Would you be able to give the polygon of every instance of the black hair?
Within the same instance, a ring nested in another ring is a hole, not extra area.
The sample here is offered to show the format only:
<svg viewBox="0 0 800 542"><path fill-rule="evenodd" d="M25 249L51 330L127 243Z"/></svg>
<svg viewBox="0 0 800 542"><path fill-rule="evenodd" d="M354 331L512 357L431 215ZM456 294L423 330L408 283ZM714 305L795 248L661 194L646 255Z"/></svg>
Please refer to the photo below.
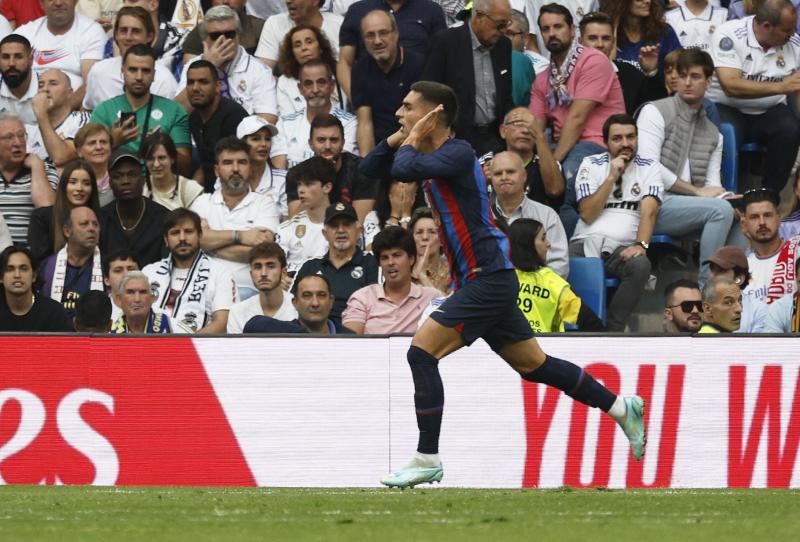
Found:
<svg viewBox="0 0 800 542"><path fill-rule="evenodd" d="M233 135L221 138L215 145L214 149L215 155L215 160L218 164L220 155L224 152L243 152L249 156L250 150L250 146Z"/></svg>
<svg viewBox="0 0 800 542"><path fill-rule="evenodd" d="M458 99L452 88L442 83L430 81L419 81L411 85L410 90L419 93L425 101L435 106L442 105L443 109L445 123L448 127L452 128L456 121L458 114Z"/></svg>
<svg viewBox="0 0 800 542"><path fill-rule="evenodd" d="M29 40L20 34L13 33L4 37L0 42L0 47L6 44L11 43L17 43L23 45L29 52L32 48Z"/></svg>
<svg viewBox="0 0 800 542"><path fill-rule="evenodd" d="M582 36L585 32L585 28L590 24L603 24L611 26L613 35L614 26L613 20L608 14L601 11L594 11L586 14L582 17L579 23L579 29Z"/></svg>
<svg viewBox="0 0 800 542"><path fill-rule="evenodd" d="M126 261L130 260L137 264L137 267L141 267L136 255L133 251L126 249L121 249L113 252L106 257L102 262L103 268L103 276L107 278L109 276L110 264L116 260Z"/></svg>
<svg viewBox="0 0 800 542"><path fill-rule="evenodd" d="M706 78L710 78L714 72L714 63L709 53L698 48L689 48L681 50L676 63L676 68L679 74L687 72L691 68L695 66L701 67Z"/></svg>
<svg viewBox="0 0 800 542"><path fill-rule="evenodd" d="M537 26L541 27L541 16L544 14L553 14L562 15L569 27L573 26L574 22L572 15L568 8L558 3L549 3L551 4L546 4L541 7L537 19Z"/></svg>
<svg viewBox="0 0 800 542"><path fill-rule="evenodd" d="M292 176L296 183L319 181L324 185L328 183L335 184L336 178L336 173L335 166L330 160L317 156L313 156L307 159L291 168Z"/></svg>
<svg viewBox="0 0 800 542"><path fill-rule="evenodd" d="M191 220L199 235L202 231L202 224L200 216L195 212L186 208L180 207L168 212L164 220L163 233L164 237L168 234L169 230L175 227L176 225L185 220Z"/></svg>
<svg viewBox="0 0 800 542"><path fill-rule="evenodd" d="M34 293L38 293L42 284L42 277L38 274L37 269L38 263L33 256L30 250L26 247L16 245L12 245L5 248L0 255L0 272L4 277L10 257L14 254L21 253L27 257L31 265L32 271L37 275L32 285L32 290ZM0 281L0 288L5 289Z"/></svg>
<svg viewBox="0 0 800 542"><path fill-rule="evenodd" d="M743 196L741 203L741 209L745 209L751 204L763 202L771 202L778 209L780 202L780 197L778 193L768 188L758 188L746 191Z"/></svg>
<svg viewBox="0 0 800 542"><path fill-rule="evenodd" d="M681 288L701 290L698 282L686 278L682 278L672 282L665 287L664 294L664 298L665 306L673 305L672 301L676 290Z"/></svg>
<svg viewBox="0 0 800 542"><path fill-rule="evenodd" d="M90 331L105 332L112 315L112 305L109 296L101 291L95 290L91 290L81 295L76 304L75 315L75 324L78 331Z"/></svg>
<svg viewBox="0 0 800 542"><path fill-rule="evenodd" d="M416 259L416 244L411 232L398 226L388 226L375 235L372 244L372 251L375 257L379 259L383 251L389 250L395 248L399 248L406 252L410 257Z"/></svg>
<svg viewBox="0 0 800 542"><path fill-rule="evenodd" d="M219 74L215 65L207 60L203 59L199 59L192 63L187 69L187 77L189 71L199 69L207 69L211 72L213 81L219 81Z"/></svg>
<svg viewBox="0 0 800 542"><path fill-rule="evenodd" d="M264 242L257 245L253 246L249 253L248 259L248 263L252 264L255 259L262 258L277 258L282 268L287 268L287 261L285 252L279 244L274 242Z"/></svg>
<svg viewBox="0 0 800 542"><path fill-rule="evenodd" d="M302 277L294 282L292 289L292 293L296 296L299 291L299 287L302 282L310 278L318 278L324 281L329 293L332 293L331 284L330 280L323 274L309 274Z"/></svg>
<svg viewBox="0 0 800 542"><path fill-rule="evenodd" d="M311 122L309 134L311 139L313 136L314 130L319 128L334 127L338 128L343 139L344 139L344 129L340 120L332 114L318 114Z"/></svg>
<svg viewBox="0 0 800 542"><path fill-rule="evenodd" d="M636 124L636 120L629 114L624 113L622 114L615 114L608 117L604 123L602 129L603 140L606 144L608 142L610 127L615 124L626 125L633 125L638 135L638 130Z"/></svg>
<svg viewBox="0 0 800 542"><path fill-rule="evenodd" d="M143 56L147 56L151 58L155 64L157 58L156 53L150 45L146 44L136 44L128 49L123 56L123 65L125 64L129 56L133 55L142 57Z"/></svg>
<svg viewBox="0 0 800 542"><path fill-rule="evenodd" d="M510 243L510 257L514 267L523 271L535 271L545 265L536 251L534 242L537 235L543 228L542 223L532 219L520 218L515 221L509 226L507 231Z"/></svg>

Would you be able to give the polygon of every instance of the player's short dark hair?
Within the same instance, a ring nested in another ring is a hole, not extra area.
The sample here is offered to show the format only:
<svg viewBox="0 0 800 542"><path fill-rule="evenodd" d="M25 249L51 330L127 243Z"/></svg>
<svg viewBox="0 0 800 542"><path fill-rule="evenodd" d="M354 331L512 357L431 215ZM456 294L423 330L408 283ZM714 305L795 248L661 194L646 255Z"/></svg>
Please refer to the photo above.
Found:
<svg viewBox="0 0 800 542"><path fill-rule="evenodd" d="M611 16L604 12L598 11L594 11L588 13L582 17L579 23L579 27L581 35L584 35L586 26L590 24L602 24L611 26L613 33L614 25Z"/></svg>
<svg viewBox="0 0 800 542"><path fill-rule="evenodd" d="M106 332L112 313L112 305L109 297L106 293L96 290L91 290L81 295L76 304L75 315L75 323L76 331L93 332Z"/></svg>
<svg viewBox="0 0 800 542"><path fill-rule="evenodd" d="M151 36L155 34L155 28L149 13L143 8L139 6L122 6L117 13L114 23L113 34L116 35L120 21L123 16L129 16L138 19L143 25L147 34Z"/></svg>
<svg viewBox="0 0 800 542"><path fill-rule="evenodd" d="M333 70L331 66L326 62L321 59L313 59L301 65L298 74L298 81L301 80L302 73L305 69L309 68L320 67L320 66L325 68L328 74L328 78L333 78Z"/></svg>
<svg viewBox="0 0 800 542"><path fill-rule="evenodd" d="M447 126L451 128L454 124L458 115L459 106L457 97L452 88L441 83L430 81L419 81L411 85L410 90L414 91L419 93L425 101L435 106L441 104L443 107L444 119Z"/></svg>
<svg viewBox="0 0 800 542"><path fill-rule="evenodd" d="M219 74L216 67L210 61L203 59L199 59L190 64L187 69L187 77L189 71L201 69L209 69L212 78L215 82L219 80Z"/></svg>
<svg viewBox="0 0 800 542"><path fill-rule="evenodd" d="M13 33L4 37L0 42L0 47L6 44L11 43L15 43L23 45L23 47L29 51L32 49L31 45L29 40L20 34Z"/></svg>
<svg viewBox="0 0 800 542"><path fill-rule="evenodd" d="M323 274L308 274L295 281L291 291L296 295L299 292L300 284L306 280L312 278L318 278L324 281L326 285L328 292L332 293L330 280Z"/></svg>
<svg viewBox="0 0 800 542"><path fill-rule="evenodd" d="M127 249L120 249L113 252L106 258L102 261L103 271L103 276L107 278L109 275L110 265L115 261L132 261L136 263L137 267L141 267L139 262L135 253Z"/></svg>
<svg viewBox="0 0 800 542"><path fill-rule="evenodd" d="M198 233L202 233L202 226L201 217L195 212L186 208L181 207L170 211L166 216L164 220L163 235L166 236L170 230L176 226L181 222L185 220L191 220Z"/></svg>
<svg viewBox="0 0 800 542"><path fill-rule="evenodd" d="M251 264L258 258L276 258L284 269L287 267L287 261L285 252L279 244L274 242L264 242L255 246L250 250L248 258L248 263Z"/></svg>
<svg viewBox="0 0 800 542"><path fill-rule="evenodd" d="M682 278L672 282L665 287L664 296L665 306L674 305L674 295L676 290L680 288L693 289L700 291L701 290L698 282L686 278Z"/></svg>
<svg viewBox="0 0 800 542"><path fill-rule="evenodd" d="M339 129L341 137L344 139L344 129L340 120L332 114L320 114L315 116L310 125L310 138L313 138L315 129L322 128L335 127Z"/></svg>
<svg viewBox="0 0 800 542"><path fill-rule="evenodd" d="M622 114L615 114L608 117L604 123L602 128L603 142L608 143L609 134L611 126L616 124L623 125L633 125L638 135L638 131L635 118L628 114L624 113Z"/></svg>
<svg viewBox="0 0 800 542"><path fill-rule="evenodd" d="M714 63L709 53L698 48L681 49L676 63L677 73L686 73L691 68L696 66L701 67L706 78L710 78L714 72Z"/></svg>
<svg viewBox="0 0 800 542"><path fill-rule="evenodd" d="M151 58L155 64L157 56L153 48L148 44L136 44L131 47L124 53L123 58L123 65L126 64L128 57L132 55L142 57L146 56Z"/></svg>
<svg viewBox="0 0 800 542"><path fill-rule="evenodd" d="M249 156L250 147L247 143L239 139L236 136L233 135L227 136L221 139L216 143L214 148L215 156L215 162L218 163L220 155L224 152L243 152Z"/></svg>
<svg viewBox="0 0 800 542"><path fill-rule="evenodd" d="M540 259L535 249L534 240L543 227L542 223L533 219L521 218L514 221L507 229L510 245L510 254L512 262L515 268L528 272L535 271L545 265L545 262Z"/></svg>
<svg viewBox="0 0 800 542"><path fill-rule="evenodd" d="M416 244L411 232L398 226L388 226L381 230L374 238L372 244L372 252L377 259L381 259L381 252L395 248L399 248L406 252L411 257L416 259Z"/></svg>
<svg viewBox="0 0 800 542"><path fill-rule="evenodd" d="M334 184L336 180L336 174L335 165L329 160L316 155L291 168L292 176L293 180L298 184L302 182L307 183L318 181L323 185L329 183Z"/></svg>
<svg viewBox="0 0 800 542"><path fill-rule="evenodd" d="M755 188L757 189L752 189L745 192L742 198L741 205L741 209L746 210L750 204L765 202L771 202L778 209L780 202L780 195L771 189L765 188Z"/></svg>
<svg viewBox="0 0 800 542"><path fill-rule="evenodd" d="M569 26L573 26L574 22L572 15L568 8L558 3L549 3L551 4L546 4L541 7L537 19L537 26L541 27L540 21L543 14L553 14L562 15Z"/></svg>

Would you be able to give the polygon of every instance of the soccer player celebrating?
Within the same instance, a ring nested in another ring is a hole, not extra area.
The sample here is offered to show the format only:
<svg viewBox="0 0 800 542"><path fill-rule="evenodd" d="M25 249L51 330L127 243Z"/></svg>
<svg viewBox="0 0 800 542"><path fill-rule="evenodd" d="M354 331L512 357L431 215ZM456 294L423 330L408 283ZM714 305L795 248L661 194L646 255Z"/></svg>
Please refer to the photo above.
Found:
<svg viewBox="0 0 800 542"><path fill-rule="evenodd" d="M406 182L423 182L424 192L440 226L457 291L430 315L414 336L407 355L415 387L414 399L420 436L416 455L406 467L384 477L381 481L384 485L403 488L441 480L443 475L438 446L444 399L443 385L438 368L439 359L481 338L526 380L556 387L574 399L608 413L621 426L630 442L637 460L643 457L646 439L643 417L644 401L638 396L618 397L573 363L547 355L542 351L516 301L519 285L510 259L508 239L494 224L484 178L471 146L465 141L451 137L458 106L453 89L438 83L421 81L414 84L396 114L401 128L375 147L361 164L363 174L376 178L391 178Z"/></svg>

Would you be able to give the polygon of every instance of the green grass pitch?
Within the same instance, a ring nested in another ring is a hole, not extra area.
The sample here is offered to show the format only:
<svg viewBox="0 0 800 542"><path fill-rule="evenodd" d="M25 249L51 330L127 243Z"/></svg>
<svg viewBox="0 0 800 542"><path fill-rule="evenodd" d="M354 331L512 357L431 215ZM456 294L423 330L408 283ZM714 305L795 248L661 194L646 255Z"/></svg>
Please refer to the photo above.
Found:
<svg viewBox="0 0 800 542"><path fill-rule="evenodd" d="M720 540L768 541L797 540L800 535L800 492L784 490L472 490L418 488L413 490L188 488L112 488L0 486L0 541L97 541L316 540L434 541L438 540L545 541L550 540L591 542Z"/></svg>

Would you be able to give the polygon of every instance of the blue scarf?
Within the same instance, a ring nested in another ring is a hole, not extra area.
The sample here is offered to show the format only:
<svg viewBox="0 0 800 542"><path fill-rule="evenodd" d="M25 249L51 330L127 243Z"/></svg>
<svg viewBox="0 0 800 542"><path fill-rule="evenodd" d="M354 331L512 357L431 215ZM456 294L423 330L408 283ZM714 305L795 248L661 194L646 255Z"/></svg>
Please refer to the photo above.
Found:
<svg viewBox="0 0 800 542"><path fill-rule="evenodd" d="M145 328L145 334L165 334L172 333L172 328L168 315L161 313L156 313L151 309ZM124 314L114 322L110 331L111 334L124 334L131 333L128 328Z"/></svg>

